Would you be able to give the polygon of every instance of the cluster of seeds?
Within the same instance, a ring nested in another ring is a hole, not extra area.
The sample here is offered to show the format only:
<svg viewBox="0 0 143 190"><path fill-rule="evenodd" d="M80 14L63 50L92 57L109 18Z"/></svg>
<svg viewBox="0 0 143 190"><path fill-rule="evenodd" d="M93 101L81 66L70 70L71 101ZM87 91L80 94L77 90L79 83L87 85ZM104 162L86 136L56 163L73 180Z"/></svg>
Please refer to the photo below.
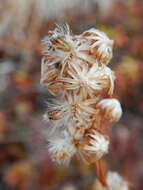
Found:
<svg viewBox="0 0 143 190"><path fill-rule="evenodd" d="M122 114L122 110L119 101L116 99L112 98L114 87L114 81L115 79L114 72L107 66L112 57L113 40L109 39L106 34L96 29L92 28L79 35L73 35L68 25L66 24L62 26L58 26L55 30L49 32L47 37L43 41L44 48L43 49L43 55L41 71L41 84L44 85L53 97L48 103L48 107L44 117L48 121L49 129L49 151L53 160L64 164L69 162L71 157L75 154L80 155L86 162L92 162L98 160L107 153L110 140L107 131L111 123L119 120Z"/></svg>

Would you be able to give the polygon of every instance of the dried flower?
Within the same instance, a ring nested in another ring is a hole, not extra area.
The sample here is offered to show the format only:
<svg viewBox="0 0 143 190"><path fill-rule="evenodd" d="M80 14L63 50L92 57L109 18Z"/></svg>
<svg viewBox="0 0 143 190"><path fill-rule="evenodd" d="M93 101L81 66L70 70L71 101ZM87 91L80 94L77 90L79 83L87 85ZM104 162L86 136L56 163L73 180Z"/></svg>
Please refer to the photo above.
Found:
<svg viewBox="0 0 143 190"><path fill-rule="evenodd" d="M68 164L70 160L70 159L76 152L76 148L71 137L64 131L59 137L59 134L58 133L54 134L50 139L49 137L49 152L52 158L52 160L58 162L56 163Z"/></svg>
<svg viewBox="0 0 143 190"><path fill-rule="evenodd" d="M99 159L104 155L108 153L109 142L109 138L107 136L103 135L95 130L91 130L90 128L89 133L87 132L83 138L83 141L81 145L79 147L81 148L79 148L82 153L86 155L87 158L94 161Z"/></svg>
<svg viewBox="0 0 143 190"><path fill-rule="evenodd" d="M93 28L84 32L79 35L73 35L68 25L59 26L53 31L49 31L49 35L43 40L44 46L41 73L41 84L43 84L54 97L50 103L49 101L47 111L44 117L48 122L50 128L49 149L52 159L60 163L67 163L75 153L79 153L83 158L89 162L101 159L108 151L109 144L110 140L107 133L106 135L99 124L98 120L103 117L115 121L119 119L122 111L119 102L115 99L108 99L113 93L115 76L112 70L107 65L112 57L113 41L108 38L105 33ZM102 99L105 95L108 98Z"/></svg>
<svg viewBox="0 0 143 190"><path fill-rule="evenodd" d="M78 95L85 98L89 96L92 97L93 97L97 94L103 92L107 92L111 95L113 93L114 85L114 73L108 67L103 65L104 66L100 67L96 64L89 68L90 67L86 64L85 64L80 67L78 65L73 69L74 68L69 68L68 72L69 76L67 77L61 77L56 80L63 83L63 85L62 85L64 90L74 90L76 94L80 94Z"/></svg>
<svg viewBox="0 0 143 190"><path fill-rule="evenodd" d="M90 29L84 32L83 33L82 35L87 39L89 43L88 42L89 46L89 50L91 54L92 55L101 61L101 63L103 63L108 64L112 57L113 40L110 40L105 33L93 28Z"/></svg>
<svg viewBox="0 0 143 190"><path fill-rule="evenodd" d="M67 94L69 95L63 98L53 100L53 103L49 103L48 101L48 105L47 116L52 122L53 127L56 127L58 124L58 127L63 126L67 126L70 119L75 118L83 124L86 125L87 123L87 122L91 121L92 117L92 115L97 113L99 111L95 109L94 109L93 105L95 104L97 100L95 99L88 99L84 101L81 100L80 97L76 96L77 95Z"/></svg>
<svg viewBox="0 0 143 190"><path fill-rule="evenodd" d="M106 117L111 121L118 121L120 118L122 114L122 109L120 103L117 99L113 99L114 98L110 99L104 99L100 101L97 105L97 108L98 106L101 110L105 112L105 117Z"/></svg>
<svg viewBox="0 0 143 190"><path fill-rule="evenodd" d="M60 74L63 74L64 71L66 66L71 66L75 65L73 60L74 54L75 56L77 42L76 41L73 37L70 30L68 25L66 24L62 26L57 26L57 28L53 31L49 31L49 36L44 39L43 41L44 49L43 53L45 56L46 60L48 60L48 64L58 66L59 61L60 63Z"/></svg>

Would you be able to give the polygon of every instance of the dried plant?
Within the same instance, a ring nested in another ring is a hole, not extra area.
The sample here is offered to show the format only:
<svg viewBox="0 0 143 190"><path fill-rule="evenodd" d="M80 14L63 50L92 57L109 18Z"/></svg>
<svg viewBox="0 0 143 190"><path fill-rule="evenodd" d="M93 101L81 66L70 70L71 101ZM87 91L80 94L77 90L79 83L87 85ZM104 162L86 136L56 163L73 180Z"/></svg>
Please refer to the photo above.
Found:
<svg viewBox="0 0 143 190"><path fill-rule="evenodd" d="M73 35L68 25L66 24L62 26L58 26L54 31L49 31L49 35L43 40L43 55L41 73L41 82L54 97L48 104L48 109L44 116L44 117L48 122L50 135L48 139L49 143L49 152L53 160L59 163L68 164L71 158L75 154L80 155L82 159L88 163L92 163L96 162L98 176L103 185L107 186L106 178L103 165L103 161L101 159L108 151L110 140L108 135L108 131L111 127L111 124L119 120L122 114L122 110L119 101L112 97L115 77L114 72L107 66L112 57L113 40L109 39L105 33L93 28L86 31L79 35Z"/></svg>

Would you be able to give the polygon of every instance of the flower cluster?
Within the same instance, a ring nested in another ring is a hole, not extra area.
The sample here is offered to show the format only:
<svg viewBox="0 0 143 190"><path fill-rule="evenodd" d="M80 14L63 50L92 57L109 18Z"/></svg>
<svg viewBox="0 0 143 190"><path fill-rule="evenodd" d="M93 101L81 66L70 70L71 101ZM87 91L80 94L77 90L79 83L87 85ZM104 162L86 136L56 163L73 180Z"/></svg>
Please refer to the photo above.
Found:
<svg viewBox="0 0 143 190"><path fill-rule="evenodd" d="M68 163L71 157L76 153L82 156L83 159L89 162L94 160L94 161L99 159L108 152L109 142L110 141L108 136L105 132L108 124L119 120L122 114L122 110L119 101L116 99L111 98L113 93L115 76L113 71L107 66L112 57L113 40L109 39L105 33L93 28L86 31L79 35L73 35L68 25L66 24L62 26L58 26L55 30L49 32L47 37L43 41L44 48L41 70L41 84L44 85L53 97L48 103L47 111L44 116L48 123L50 129L49 146L49 151L53 160L59 163Z"/></svg>

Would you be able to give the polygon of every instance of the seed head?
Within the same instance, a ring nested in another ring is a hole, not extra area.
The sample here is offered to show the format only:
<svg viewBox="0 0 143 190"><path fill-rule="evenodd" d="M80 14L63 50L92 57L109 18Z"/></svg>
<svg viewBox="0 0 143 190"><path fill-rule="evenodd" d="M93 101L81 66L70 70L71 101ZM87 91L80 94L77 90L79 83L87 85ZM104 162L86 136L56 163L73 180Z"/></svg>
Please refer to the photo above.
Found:
<svg viewBox="0 0 143 190"><path fill-rule="evenodd" d="M108 149L110 140L107 134L104 133L102 127L100 126L103 119L111 121L117 121L121 116L122 112L120 104L118 100L109 98L113 93L114 89L114 82L115 78L114 73L107 65L112 57L113 40L110 40L105 33L93 28L86 31L79 35L73 35L68 25L59 26L54 30L49 32L47 37L43 41L44 49L41 70L41 82L54 97L47 104L47 111L43 118L48 121L50 131L49 144L49 151L53 160L57 161L59 163L68 163L70 159L75 153L79 153L83 158L89 162L91 160L98 160L108 152ZM106 100L102 98L106 96Z"/></svg>
<svg viewBox="0 0 143 190"><path fill-rule="evenodd" d="M89 132L85 133L81 146L79 146L82 153L83 154L89 159L92 161L92 159L95 163L95 160L99 160L102 156L108 153L109 142L109 138L107 136L103 135L95 130L91 129L89 129Z"/></svg>
<svg viewBox="0 0 143 190"><path fill-rule="evenodd" d="M122 109L119 101L116 99L110 98L112 99L104 99L100 101L97 105L97 107L98 107L103 111L105 112L105 117L106 117L111 121L118 121L120 118L122 114Z"/></svg>
<svg viewBox="0 0 143 190"><path fill-rule="evenodd" d="M54 134L49 140L49 152L53 161L55 161L60 164L68 164L71 158L76 152L76 148L71 137L64 131L63 134Z"/></svg>

